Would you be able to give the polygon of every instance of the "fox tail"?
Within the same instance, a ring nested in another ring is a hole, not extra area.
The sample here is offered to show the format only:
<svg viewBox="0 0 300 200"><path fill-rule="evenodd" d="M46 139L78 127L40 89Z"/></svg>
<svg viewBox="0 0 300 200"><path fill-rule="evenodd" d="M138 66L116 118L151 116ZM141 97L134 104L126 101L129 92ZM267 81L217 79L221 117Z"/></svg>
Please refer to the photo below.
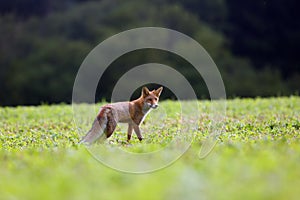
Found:
<svg viewBox="0 0 300 200"><path fill-rule="evenodd" d="M111 108L112 107L103 107L100 111L97 117L94 121L92 127L82 139L79 143L79 144L83 144L90 145L99 140L103 141L104 140L110 136L114 130L117 124L114 114Z"/></svg>

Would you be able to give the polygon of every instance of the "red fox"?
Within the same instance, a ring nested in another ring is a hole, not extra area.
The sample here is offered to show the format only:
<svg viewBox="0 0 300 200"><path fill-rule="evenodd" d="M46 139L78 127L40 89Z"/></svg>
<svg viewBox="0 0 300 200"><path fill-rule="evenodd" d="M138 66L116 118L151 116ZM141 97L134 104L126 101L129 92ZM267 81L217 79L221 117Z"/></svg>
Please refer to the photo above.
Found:
<svg viewBox="0 0 300 200"><path fill-rule="evenodd" d="M160 95L163 89L163 87L150 91L147 87L143 87L141 95L138 99L128 102L122 102L114 103L102 106L96 118L93 123L92 127L80 142L89 145L100 139L100 138L105 139L110 137L114 131L116 127L118 122L123 123L128 123L127 141L130 141L133 129L141 142L143 138L139 126L143 121L148 113L153 109L157 109Z"/></svg>

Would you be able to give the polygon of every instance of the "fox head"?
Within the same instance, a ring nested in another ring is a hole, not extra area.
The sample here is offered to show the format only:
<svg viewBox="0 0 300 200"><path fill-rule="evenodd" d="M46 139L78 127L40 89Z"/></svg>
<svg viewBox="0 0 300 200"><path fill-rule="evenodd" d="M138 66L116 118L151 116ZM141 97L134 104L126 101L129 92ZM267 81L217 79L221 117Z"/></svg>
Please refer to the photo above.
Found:
<svg viewBox="0 0 300 200"><path fill-rule="evenodd" d="M158 103L160 95L163 89L163 87L161 87L155 90L149 91L150 90L146 87L143 87L142 92L142 97L144 101L144 106L148 107L149 109L152 108L154 109L158 107Z"/></svg>

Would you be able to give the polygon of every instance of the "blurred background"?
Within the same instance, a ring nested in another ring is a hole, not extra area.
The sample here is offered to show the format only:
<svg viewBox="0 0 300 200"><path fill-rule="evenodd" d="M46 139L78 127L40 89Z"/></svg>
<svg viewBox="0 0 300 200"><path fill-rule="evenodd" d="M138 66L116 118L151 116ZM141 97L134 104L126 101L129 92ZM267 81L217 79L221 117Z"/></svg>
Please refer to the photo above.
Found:
<svg viewBox="0 0 300 200"><path fill-rule="evenodd" d="M222 75L229 98L240 97L257 97L298 95L300 90L300 63L298 59L300 51L300 17L299 10L300 2L296 0L185 0L73 0L0 0L0 105L4 106L27 105L37 105L43 103L71 103L73 83L78 69L84 59L93 48L107 38L122 31L143 26L154 26L170 28L184 33L198 41L209 53L217 65ZM114 84L118 78L132 67L149 62L156 62L166 64L178 69L190 81L201 98L209 98L206 87L201 78L185 60L173 54L153 49L146 49L128 53L119 58L108 68L99 86L102 89L97 92L97 100L109 100ZM164 94L166 98L173 98L173 93L169 91ZM102 82L109 83L102 86Z"/></svg>

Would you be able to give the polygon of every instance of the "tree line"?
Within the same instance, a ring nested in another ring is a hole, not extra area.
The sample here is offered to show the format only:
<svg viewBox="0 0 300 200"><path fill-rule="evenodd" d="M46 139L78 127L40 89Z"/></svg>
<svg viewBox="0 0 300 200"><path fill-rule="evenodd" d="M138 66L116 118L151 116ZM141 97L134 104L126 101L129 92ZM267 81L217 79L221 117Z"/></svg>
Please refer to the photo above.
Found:
<svg viewBox="0 0 300 200"><path fill-rule="evenodd" d="M213 1L207 0L198 1L194 0L181 1L177 0L155 0L151 1L141 0L98 0L2 0L0 6L0 105L36 105L44 102L48 103L71 102L72 88L77 71L85 57L100 42L115 34L128 29L146 26L159 26L173 29L186 34L198 41L207 50L218 66L223 78L228 97L246 97L287 95L296 94L300 89L300 74L298 56L300 45L300 30L296 0L288 0L283 3L279 0L250 1L224 0ZM149 49L124 55L111 64L106 74L104 82L110 83L97 92L97 100L109 99L114 84L121 75L131 67L148 62L157 62L167 64L181 71L195 87L199 94L199 98L209 98L205 84L200 81L201 77L197 76L187 62L170 53ZM165 98L174 98L172 91L165 92ZM116 66L124 65L124 70L120 71Z"/></svg>

